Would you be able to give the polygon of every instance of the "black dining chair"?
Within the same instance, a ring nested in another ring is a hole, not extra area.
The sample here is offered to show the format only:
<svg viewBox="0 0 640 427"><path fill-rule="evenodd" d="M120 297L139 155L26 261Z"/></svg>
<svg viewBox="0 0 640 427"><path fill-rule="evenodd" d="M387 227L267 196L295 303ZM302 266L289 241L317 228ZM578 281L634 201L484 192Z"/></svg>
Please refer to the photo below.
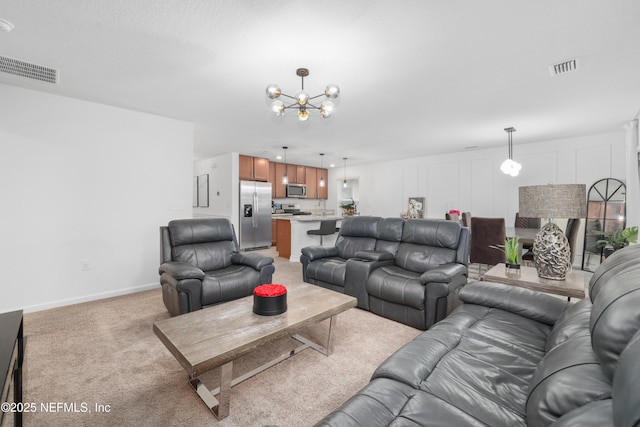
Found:
<svg viewBox="0 0 640 427"><path fill-rule="evenodd" d="M320 228L316 230L308 230L307 233L309 235L315 235L320 236L320 245L324 244L323 243L323 236L332 235L336 233L336 222L335 218L334 220L322 220L320 223Z"/></svg>
<svg viewBox="0 0 640 427"><path fill-rule="evenodd" d="M478 271L479 279L482 275L482 267L484 264L488 268L497 264L505 262L505 255L503 251L496 249L492 246L504 245L506 238L505 218L493 218L471 217L471 234L470 257L470 262L474 264L478 264Z"/></svg>

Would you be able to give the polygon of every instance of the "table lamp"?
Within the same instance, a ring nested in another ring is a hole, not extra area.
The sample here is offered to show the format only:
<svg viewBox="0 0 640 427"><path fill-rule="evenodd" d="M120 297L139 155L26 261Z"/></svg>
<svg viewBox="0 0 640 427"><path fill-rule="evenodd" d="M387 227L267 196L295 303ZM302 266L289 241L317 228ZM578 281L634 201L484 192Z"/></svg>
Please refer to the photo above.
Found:
<svg viewBox="0 0 640 427"><path fill-rule="evenodd" d="M549 184L548 185L526 186L519 188L519 215L523 217L548 218L548 223L544 225L536 236L533 247L535 265L539 277L554 280L565 280L566 274L571 265L571 251L569 243L564 233L556 224L552 222L552 218L584 218L586 214L586 184Z"/></svg>

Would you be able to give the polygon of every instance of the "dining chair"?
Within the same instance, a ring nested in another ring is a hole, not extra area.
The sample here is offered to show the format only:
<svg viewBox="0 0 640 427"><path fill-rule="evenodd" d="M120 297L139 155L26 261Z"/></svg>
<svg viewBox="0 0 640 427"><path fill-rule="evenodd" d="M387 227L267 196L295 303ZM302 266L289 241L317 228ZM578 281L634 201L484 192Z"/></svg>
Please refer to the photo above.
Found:
<svg viewBox="0 0 640 427"><path fill-rule="evenodd" d="M448 220L455 221L459 221L460 219L458 214L445 213L445 219Z"/></svg>
<svg viewBox="0 0 640 427"><path fill-rule="evenodd" d="M575 249L577 238L578 231L580 227L581 220L578 218L573 218L568 220L565 232L565 234L568 240L570 248L570 254L571 252L570 259L572 265L575 258Z"/></svg>
<svg viewBox="0 0 640 427"><path fill-rule="evenodd" d="M471 224L471 236L470 263L474 264L478 264L478 278L481 278L483 265L487 270L492 266L505 262L505 256L504 252L491 246L501 245L505 244L506 237L505 218L494 218L472 217L470 222Z"/></svg>
<svg viewBox="0 0 640 427"><path fill-rule="evenodd" d="M462 225L465 227L470 228L471 226L471 213L469 212L463 212L462 215Z"/></svg>

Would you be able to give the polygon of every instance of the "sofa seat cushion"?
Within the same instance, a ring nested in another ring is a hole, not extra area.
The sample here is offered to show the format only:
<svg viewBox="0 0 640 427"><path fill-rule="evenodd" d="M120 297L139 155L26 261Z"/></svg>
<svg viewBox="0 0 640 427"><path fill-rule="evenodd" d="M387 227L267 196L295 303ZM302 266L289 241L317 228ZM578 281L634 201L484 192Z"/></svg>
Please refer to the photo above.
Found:
<svg viewBox="0 0 640 427"><path fill-rule="evenodd" d="M329 258L324 258L313 261L308 265L306 272L308 278L311 279L328 283L344 287L346 271L346 260L339 257L327 257Z"/></svg>
<svg viewBox="0 0 640 427"><path fill-rule="evenodd" d="M217 270L205 272L205 277L202 284L202 305L205 306L233 300L251 295L260 280L260 273L251 267L243 265L231 265L225 268Z"/></svg>
<svg viewBox="0 0 640 427"><path fill-rule="evenodd" d="M526 401L529 384L539 362L544 356L546 339L552 326L502 310L465 303L449 316L436 324L429 330L416 338L386 360L374 373L373 378L387 378L402 382L432 395L483 423L494 426L526 425Z"/></svg>
<svg viewBox="0 0 640 427"><path fill-rule="evenodd" d="M463 411L450 405L436 396L421 390L417 390L402 383L384 378L380 378L372 381L357 394L350 399L339 409L318 423L315 427L330 426L350 426L354 427L391 426L395 427L406 426L414 427L427 425L435 427L466 426L486 426Z"/></svg>
<svg viewBox="0 0 640 427"><path fill-rule="evenodd" d="M409 271L394 265L380 267L374 270L369 277L366 285L368 294L373 297L405 306L409 306L418 310L424 310L425 285L420 281L420 273Z"/></svg>

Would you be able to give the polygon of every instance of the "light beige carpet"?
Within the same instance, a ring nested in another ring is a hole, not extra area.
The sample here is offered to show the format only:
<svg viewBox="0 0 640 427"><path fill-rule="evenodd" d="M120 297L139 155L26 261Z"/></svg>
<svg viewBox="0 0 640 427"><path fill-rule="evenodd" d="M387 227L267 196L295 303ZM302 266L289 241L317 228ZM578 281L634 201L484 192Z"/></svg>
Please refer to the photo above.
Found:
<svg viewBox="0 0 640 427"><path fill-rule="evenodd" d="M367 383L373 371L385 358L421 332L417 330L359 309L352 309L339 315L336 327L334 353L328 358L310 348L232 388L230 417L218 422L186 382L186 373L152 331L152 322L169 317L162 302L161 291L157 289L140 293L48 310L25 315L26 355L24 382L24 401L35 403L37 412L24 414L25 426L75 426L80 425L141 426L205 425L218 426L310 426L337 407ZM234 364L234 375L243 374L296 345L290 338L251 353ZM274 283L301 282L301 265L276 258L277 263ZM210 389L216 386L215 371L203 378ZM327 321L315 327L312 333L319 333L329 325ZM273 250L265 252L274 255Z"/></svg>

